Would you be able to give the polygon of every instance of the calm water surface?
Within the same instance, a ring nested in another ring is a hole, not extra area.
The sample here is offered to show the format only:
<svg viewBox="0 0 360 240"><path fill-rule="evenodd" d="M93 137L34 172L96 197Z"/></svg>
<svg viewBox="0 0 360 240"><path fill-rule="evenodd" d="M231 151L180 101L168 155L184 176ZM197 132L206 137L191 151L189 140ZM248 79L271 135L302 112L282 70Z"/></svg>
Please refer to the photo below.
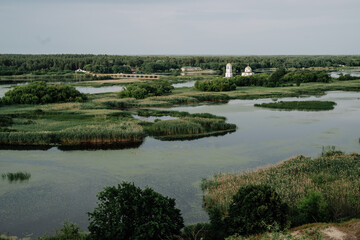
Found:
<svg viewBox="0 0 360 240"><path fill-rule="evenodd" d="M148 137L138 149L85 151L61 151L56 148L45 151L24 151L0 150L0 173L23 171L31 173L29 182L11 184L7 181L0 181L0 231L21 236L31 233L36 236L53 231L55 227L60 228L65 220L76 222L85 230L88 224L86 212L94 210L97 200L96 195L104 186L115 185L123 181L132 181L140 187L148 186L163 194L176 199L177 205L181 210L187 224L207 220L207 216L201 208L202 191L199 186L202 178L206 178L220 172L239 172L251 168L277 162L297 154L302 154L315 157L321 153L322 146L334 146L345 152L360 151L359 139L360 135L360 94L351 92L331 92L321 97L282 99L283 100L307 100L314 99L335 101L337 105L333 111L310 112L298 111L282 111L254 108L252 104L272 101L271 99L259 100L234 100L226 104L189 107L177 107L172 110L187 111L192 113L207 112L227 117L228 121L237 125L239 129L234 133L219 137L212 137L189 141L176 141L164 142Z"/></svg>
<svg viewBox="0 0 360 240"><path fill-rule="evenodd" d="M92 87L88 86L76 86L75 88L82 93L89 94L104 93L120 91L124 89L124 87L115 85L115 86ZM28 84L26 83L20 83L16 84L0 84L0 98L4 96L6 92L10 90L15 86L19 85ZM172 84L175 88L188 87L193 87L195 82L196 81L190 81L188 82ZM71 84L71 82L67 82L67 84Z"/></svg>

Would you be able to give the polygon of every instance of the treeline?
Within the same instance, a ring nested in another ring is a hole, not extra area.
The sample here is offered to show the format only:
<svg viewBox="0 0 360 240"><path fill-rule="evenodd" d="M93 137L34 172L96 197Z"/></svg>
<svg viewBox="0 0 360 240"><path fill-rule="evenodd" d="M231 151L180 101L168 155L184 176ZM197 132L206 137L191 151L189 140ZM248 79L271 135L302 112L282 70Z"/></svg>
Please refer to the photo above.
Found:
<svg viewBox="0 0 360 240"><path fill-rule="evenodd" d="M213 91L217 92L222 91L231 91L236 89L236 86L242 87L243 86L251 86L274 87L280 87L289 86L295 84L295 82L298 87L301 83L316 82L321 82L325 83L330 82L331 78L328 73L317 71L312 71L300 70L291 72L287 72L284 68L278 68L275 72L271 74L267 73L262 73L256 74L249 76L244 76L238 75L234 77L230 78L226 78L220 77L212 80L200 81L196 81L194 87L202 91Z"/></svg>
<svg viewBox="0 0 360 240"><path fill-rule="evenodd" d="M234 72L240 73L249 64L253 69L266 68L276 68L283 67L288 68L319 67L360 66L360 55L336 56L127 56L105 55L78 55L72 54L50 55L26 55L2 54L0 57L0 75L15 75L31 73L38 74L46 74L50 72L70 72L79 68L98 73L131 73L131 69L135 69L139 73L179 73L181 67L186 66L200 67L203 69L210 69L217 70L221 75L225 69L225 65L229 62L232 63Z"/></svg>
<svg viewBox="0 0 360 240"><path fill-rule="evenodd" d="M0 99L0 105L23 104L41 104L61 102L82 101L86 100L87 96L81 93L72 86L64 85L48 85L42 81L35 81L37 82L32 82L26 85L17 86L13 89L5 93L4 97Z"/></svg>

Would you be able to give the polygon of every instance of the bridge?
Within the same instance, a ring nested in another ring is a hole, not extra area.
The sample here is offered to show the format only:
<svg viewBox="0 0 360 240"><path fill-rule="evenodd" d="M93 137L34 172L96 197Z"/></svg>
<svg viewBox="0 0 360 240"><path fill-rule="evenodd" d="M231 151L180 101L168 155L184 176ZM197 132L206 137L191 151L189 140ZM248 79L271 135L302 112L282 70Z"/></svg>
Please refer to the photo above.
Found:
<svg viewBox="0 0 360 240"><path fill-rule="evenodd" d="M130 78L147 79L157 79L161 76L160 75L148 74L125 74L119 73L121 74L95 74L98 75L109 76L113 78Z"/></svg>

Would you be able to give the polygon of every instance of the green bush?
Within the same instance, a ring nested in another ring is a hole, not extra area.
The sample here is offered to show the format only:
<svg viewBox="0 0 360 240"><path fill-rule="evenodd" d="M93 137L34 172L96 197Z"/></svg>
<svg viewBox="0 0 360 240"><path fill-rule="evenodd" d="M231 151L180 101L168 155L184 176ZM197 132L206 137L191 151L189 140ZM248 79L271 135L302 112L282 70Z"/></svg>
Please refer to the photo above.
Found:
<svg viewBox="0 0 360 240"><path fill-rule="evenodd" d="M17 86L13 89L5 93L5 96L1 99L1 103L6 105L17 104L41 104L61 102L82 101L87 99L86 95L81 93L72 86L64 85L48 85L43 81L36 81L30 83L26 85Z"/></svg>
<svg viewBox="0 0 360 240"><path fill-rule="evenodd" d="M250 185L241 187L237 193L233 196L233 200L230 206L228 216L224 219L228 227L228 235L232 235L237 233L241 235L247 235L265 232L268 225L278 224L281 229L288 227L288 208L287 204L283 203L278 194L268 185L263 184L261 185Z"/></svg>
<svg viewBox="0 0 360 240"><path fill-rule="evenodd" d="M88 213L90 222L88 227L91 239L135 239L150 239L154 240L161 239L172 239L174 235L179 235L184 225L180 212L175 206L175 200L171 198L165 197L150 188L141 189L130 183L124 182L116 187L106 187L103 191L98 194L99 203L92 213Z"/></svg>
<svg viewBox="0 0 360 240"><path fill-rule="evenodd" d="M125 98L132 97L138 99L143 99L147 97L154 96L160 96L171 92L174 88L169 81L163 80L154 80L150 82L134 83L127 85L124 90L119 93L119 97L121 98Z"/></svg>
<svg viewBox="0 0 360 240"><path fill-rule="evenodd" d="M322 195L321 193L314 191L309 191L306 196L299 200L296 207L297 207L297 214L294 219L293 222L294 225L301 225L307 223L319 222L328 221L330 220L329 217L328 207L326 201Z"/></svg>

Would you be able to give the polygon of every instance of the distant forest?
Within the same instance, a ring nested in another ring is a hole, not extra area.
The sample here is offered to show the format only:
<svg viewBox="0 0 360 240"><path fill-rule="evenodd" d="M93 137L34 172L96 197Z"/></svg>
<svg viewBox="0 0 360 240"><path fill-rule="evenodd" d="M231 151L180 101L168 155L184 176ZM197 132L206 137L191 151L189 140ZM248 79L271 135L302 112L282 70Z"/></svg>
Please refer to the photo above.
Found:
<svg viewBox="0 0 360 240"><path fill-rule="evenodd" d="M348 66L346 67L360 66L360 55L354 55L332 56L328 55L314 56L127 56L105 55L76 55L72 54L52 55L29 55L7 54L0 54L0 75L18 75L31 73L36 74L65 73L71 72L79 68L96 73L131 73L131 69L136 69L137 73L165 73L178 74L181 67L186 66L200 67L203 69L210 69L217 70L220 75L224 72L226 63L232 63L234 71L241 72L248 64L254 70L261 68L277 68L281 67L286 68L331 67Z"/></svg>

